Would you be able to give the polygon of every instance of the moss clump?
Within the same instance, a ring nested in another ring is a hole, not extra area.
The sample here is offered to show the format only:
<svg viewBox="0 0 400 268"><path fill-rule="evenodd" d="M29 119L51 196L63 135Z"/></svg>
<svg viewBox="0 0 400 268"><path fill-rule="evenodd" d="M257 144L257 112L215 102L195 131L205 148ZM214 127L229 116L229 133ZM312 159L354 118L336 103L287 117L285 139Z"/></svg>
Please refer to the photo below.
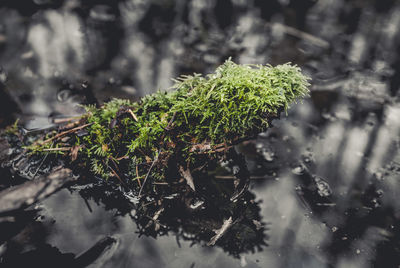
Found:
<svg viewBox="0 0 400 268"><path fill-rule="evenodd" d="M142 179L146 178L149 169L153 169L150 175L153 179L164 179L166 173L175 172L180 165L189 170L198 168L206 162L206 158L214 157L242 139L248 138L266 130L271 119L278 116L280 112L287 109L291 103L308 94L308 78L302 74L298 67L288 64L273 67L268 65L237 65L229 59L213 73L206 76L197 75L179 77L170 92L160 92L144 97L138 102L132 102L128 100L114 99L99 108L92 106L86 107L87 112L73 128L48 134L45 138L28 147L33 152L58 153L56 154L71 155L72 160L89 167L92 172L105 178L113 176L121 180Z"/></svg>

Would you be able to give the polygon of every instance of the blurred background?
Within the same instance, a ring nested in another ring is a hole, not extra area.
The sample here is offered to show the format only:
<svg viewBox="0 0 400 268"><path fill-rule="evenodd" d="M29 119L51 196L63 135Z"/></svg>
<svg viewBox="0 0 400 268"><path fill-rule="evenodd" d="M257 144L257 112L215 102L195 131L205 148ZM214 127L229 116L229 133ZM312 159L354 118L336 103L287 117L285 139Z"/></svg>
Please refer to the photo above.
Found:
<svg viewBox="0 0 400 268"><path fill-rule="evenodd" d="M0 0L0 125L5 126L19 117L28 130L50 127L54 117L68 117L81 113L80 103L101 103L115 97L136 99L159 89L168 89L172 84L171 78L184 74L211 72L228 58L238 63L276 64L291 62L298 65L312 78L310 98L295 106L268 131L255 140L241 145L254 179L251 190L259 204L262 220L268 227L268 239L261 251L245 252L237 259L218 247L209 248L199 243L181 241L173 234L155 239L135 234L136 226L126 213L92 197L65 190L53 196L41 205L42 220L26 221L0 245L0 260L11 263L26 253L64 258L67 254L78 255L104 236L112 235L116 242L95 262L87 262L92 267L310 267L400 267L400 155L399 151L400 141L400 2L393 0L108 0L28 0L24 1Z"/></svg>

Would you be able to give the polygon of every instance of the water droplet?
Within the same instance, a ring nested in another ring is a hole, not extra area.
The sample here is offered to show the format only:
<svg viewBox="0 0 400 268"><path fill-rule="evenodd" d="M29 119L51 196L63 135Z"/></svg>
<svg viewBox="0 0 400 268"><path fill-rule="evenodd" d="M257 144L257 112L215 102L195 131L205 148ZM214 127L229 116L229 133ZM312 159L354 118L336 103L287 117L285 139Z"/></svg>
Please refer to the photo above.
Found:
<svg viewBox="0 0 400 268"><path fill-rule="evenodd" d="M257 143L256 146L257 152L261 154L266 161L271 162L274 160L275 153L269 148L262 147L265 146L261 143Z"/></svg>
<svg viewBox="0 0 400 268"><path fill-rule="evenodd" d="M236 165L232 167L233 174L236 175L239 173L240 169L240 167Z"/></svg>
<svg viewBox="0 0 400 268"><path fill-rule="evenodd" d="M261 132L263 133L259 133L258 136L261 138L268 138L268 136L267 132Z"/></svg>
<svg viewBox="0 0 400 268"><path fill-rule="evenodd" d="M31 50L30 50L22 54L21 55L21 59L29 59L33 57L34 56L34 52Z"/></svg>
<svg viewBox="0 0 400 268"><path fill-rule="evenodd" d="M331 195L332 191L329 185L325 180L320 177L316 176L314 176L314 181L316 185L317 189L319 195L323 197L327 197Z"/></svg>
<svg viewBox="0 0 400 268"><path fill-rule="evenodd" d="M4 70L0 68L0 82L5 83L7 79L7 74Z"/></svg>
<svg viewBox="0 0 400 268"><path fill-rule="evenodd" d="M304 174L304 166L300 165L298 166L297 166L292 169L292 173L296 175L300 175Z"/></svg>
<svg viewBox="0 0 400 268"><path fill-rule="evenodd" d="M71 94L70 90L65 89L60 91L57 94L57 99L59 102L63 102L67 101Z"/></svg>
<svg viewBox="0 0 400 268"><path fill-rule="evenodd" d="M33 0L33 1L36 5L40 5L51 4L51 0Z"/></svg>
<svg viewBox="0 0 400 268"><path fill-rule="evenodd" d="M90 17L95 20L107 22L115 20L116 18L115 14L113 14L112 9L105 5L96 5L98 6L94 6L90 11Z"/></svg>
<svg viewBox="0 0 400 268"><path fill-rule="evenodd" d="M307 163L311 162L311 159L308 157L304 157L304 161Z"/></svg>
<svg viewBox="0 0 400 268"><path fill-rule="evenodd" d="M260 230L263 226L261 222L256 220L252 220L252 221L256 228L256 230Z"/></svg>
<svg viewBox="0 0 400 268"><path fill-rule="evenodd" d="M263 148L262 153L263 156L266 161L271 162L274 160L275 153L273 151L266 149L268 148Z"/></svg>
<svg viewBox="0 0 400 268"><path fill-rule="evenodd" d="M371 201L371 203L372 203L374 208L377 208L381 206L378 199L377 198L373 198Z"/></svg>
<svg viewBox="0 0 400 268"><path fill-rule="evenodd" d="M356 252L356 254L360 254L361 252L361 250L357 249Z"/></svg>
<svg viewBox="0 0 400 268"><path fill-rule="evenodd" d="M110 77L108 81L108 83L112 85L112 83L113 85L116 81L114 77Z"/></svg>
<svg viewBox="0 0 400 268"><path fill-rule="evenodd" d="M84 89L88 88L89 82L87 81L83 81L81 85L82 88Z"/></svg>
<svg viewBox="0 0 400 268"><path fill-rule="evenodd" d="M241 267L243 267L247 266L247 262L245 256L242 255L240 258L240 263Z"/></svg>
<svg viewBox="0 0 400 268"><path fill-rule="evenodd" d="M374 173L375 178L380 181L383 180L384 177L382 172L378 171Z"/></svg>
<svg viewBox="0 0 400 268"><path fill-rule="evenodd" d="M199 208L200 207L204 204L204 201L200 200L195 200L194 203L193 201L191 205L190 203L190 208L194 210L195 209Z"/></svg>
<svg viewBox="0 0 400 268"><path fill-rule="evenodd" d="M330 121L335 121L336 119L335 117L328 112L324 112L321 114L322 118L323 118Z"/></svg>
<svg viewBox="0 0 400 268"><path fill-rule="evenodd" d="M137 92L136 88L135 88L131 86L123 86L122 85L121 90L128 94L134 95L138 93Z"/></svg>
<svg viewBox="0 0 400 268"><path fill-rule="evenodd" d="M305 154L302 154L302 158L305 163L307 163L314 162L313 155L311 152L309 152Z"/></svg>

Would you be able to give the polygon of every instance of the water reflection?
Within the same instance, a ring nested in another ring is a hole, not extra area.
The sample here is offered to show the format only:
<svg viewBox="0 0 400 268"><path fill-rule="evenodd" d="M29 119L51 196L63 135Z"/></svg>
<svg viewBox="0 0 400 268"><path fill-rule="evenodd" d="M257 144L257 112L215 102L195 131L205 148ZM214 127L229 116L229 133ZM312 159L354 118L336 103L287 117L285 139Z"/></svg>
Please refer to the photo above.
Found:
<svg viewBox="0 0 400 268"><path fill-rule="evenodd" d="M176 190L171 194L148 197L140 203L135 205L129 201L123 193L115 187L99 182L95 184L78 186L70 193L65 190L45 201L40 211L32 211L28 222L26 218L17 218L16 223L24 225L1 241L9 241L4 246L3 263L11 267L25 264L40 265L48 265L61 262L67 267L71 265L85 266L93 262L105 265L116 255L127 254L130 243L139 243L134 251L141 258L134 261L130 259L121 260L131 263L160 264L165 265L164 260L165 248L145 237L153 237L160 241L165 237L169 248L179 248L197 247L197 254L211 254L211 249L204 248L210 241L230 255L239 258L241 254L260 251L267 246L266 224L262 222L258 202L254 201L254 195L247 191L236 203L231 203L228 196L222 197L220 191L209 195L207 200L194 200L193 193L176 194ZM234 219L233 224L221 238L213 241L213 237L228 216ZM234 190L232 182L222 182L218 187L231 194ZM43 261L42 255L50 254L48 261ZM113 237L100 238L111 231ZM73 215L80 209L79 218ZM68 199L65 209L58 209L64 205ZM174 236L172 245L170 235ZM94 240L100 241L92 246ZM32 224L36 227L32 229Z"/></svg>
<svg viewBox="0 0 400 268"><path fill-rule="evenodd" d="M73 115L79 113L76 103L103 101L113 96L133 98L171 85L169 78L182 73L209 72L229 56L240 63L279 63L290 61L299 64L313 78L311 98L290 110L288 118L274 122L274 126L255 141L241 145L254 179L248 198L254 202L260 222L268 223L268 246L261 252L241 254L241 259L230 258L222 244L214 248L202 247L210 236L197 238L203 242L190 247L190 241L165 235L153 239L146 236L138 237L132 230L155 235L154 224L148 226L148 220L132 225L143 212L134 210L122 200L112 202L98 194L82 191L80 195L63 191L44 203L49 216L57 219L56 224L46 227L49 233L44 242L76 256L109 233L118 241L115 247L97 261L97 266L131 267L132 262L142 267L159 266L178 266L195 267L239 265L250 267L395 267L399 266L399 205L397 201L400 167L399 75L400 69L399 37L400 3L392 0L348 1L344 0L260 1L223 0L213 1L116 1L106 4L102 1L31 1L23 7L5 0L0 10L0 94L0 115L5 122L13 121L7 116L20 110L25 114L46 118L55 115ZM189 213L184 215L186 226L176 224L177 218L173 215L176 199L166 201L165 216L160 218L160 230L180 236L199 227L193 221L202 221ZM159 210L149 207L150 218Z"/></svg>
<svg viewBox="0 0 400 268"><path fill-rule="evenodd" d="M239 257L244 253L259 251L267 245L268 236L266 233L268 224L264 223L260 214L259 202L255 201L255 195L247 191L235 202L231 202L230 198L235 191L233 179L223 180L204 177L196 186L198 193L189 192L186 185L179 185L169 188L162 184L154 184L155 191L143 198L139 202L132 196L121 191L118 186L113 186L99 182L76 188L84 199L88 210L93 211L89 201L93 201L98 205L103 206L105 210L116 210L114 216L129 216L136 224L136 233L140 236L150 236L155 238L173 234L178 245L183 241L204 246L216 245L234 257ZM221 227L228 223L225 233L218 233Z"/></svg>

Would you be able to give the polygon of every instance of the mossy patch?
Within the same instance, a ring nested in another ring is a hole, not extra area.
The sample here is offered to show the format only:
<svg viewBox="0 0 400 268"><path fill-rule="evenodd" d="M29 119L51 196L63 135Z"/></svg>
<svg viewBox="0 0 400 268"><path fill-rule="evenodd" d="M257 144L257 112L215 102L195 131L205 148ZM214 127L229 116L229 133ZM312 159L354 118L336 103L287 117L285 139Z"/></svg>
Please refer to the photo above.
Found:
<svg viewBox="0 0 400 268"><path fill-rule="evenodd" d="M204 76L197 74L189 76L182 76L175 80L175 84L169 91L156 93L144 97L138 102L132 102L128 100L114 99L100 107L86 106L86 112L78 122L65 129L49 133L42 139L26 147L32 153L52 153L64 155L73 163L89 168L91 172L104 178L115 177L122 181L137 180L139 182L148 176L155 180L164 180L167 175L179 170L178 165L191 170L199 168L211 159L216 157L228 148L242 140L251 137L267 129L271 120L279 115L280 111L286 111L291 103L308 94L308 78L302 74L299 67L288 64L279 65L275 67L268 65L239 65L229 60L216 69L215 73Z"/></svg>

